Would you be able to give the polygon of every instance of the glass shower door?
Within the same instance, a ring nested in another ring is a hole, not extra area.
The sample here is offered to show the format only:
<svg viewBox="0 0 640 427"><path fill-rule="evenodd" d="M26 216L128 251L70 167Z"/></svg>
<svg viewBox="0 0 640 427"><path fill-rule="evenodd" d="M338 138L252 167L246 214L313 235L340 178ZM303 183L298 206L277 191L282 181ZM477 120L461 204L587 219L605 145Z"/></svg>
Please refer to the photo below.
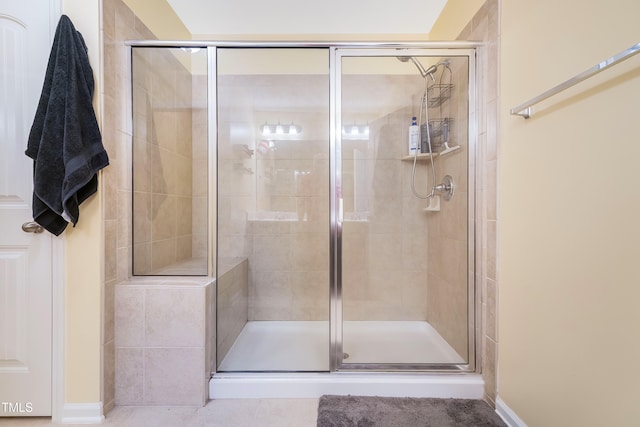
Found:
<svg viewBox="0 0 640 427"><path fill-rule="evenodd" d="M469 143L470 69L469 57L458 52L432 53L421 50L337 50L337 99L338 97L336 144L338 223L340 248L337 309L341 327L337 331L335 354L338 369L429 369L472 364L473 344L473 286L473 231L469 214L469 159L475 148ZM421 133L417 153L410 150L410 127L414 118ZM443 183L445 174L451 176L455 187L451 198L433 187Z"/></svg>
<svg viewBox="0 0 640 427"><path fill-rule="evenodd" d="M329 49L260 48L217 48L218 191L217 366L217 371L329 371L329 135Z"/></svg>

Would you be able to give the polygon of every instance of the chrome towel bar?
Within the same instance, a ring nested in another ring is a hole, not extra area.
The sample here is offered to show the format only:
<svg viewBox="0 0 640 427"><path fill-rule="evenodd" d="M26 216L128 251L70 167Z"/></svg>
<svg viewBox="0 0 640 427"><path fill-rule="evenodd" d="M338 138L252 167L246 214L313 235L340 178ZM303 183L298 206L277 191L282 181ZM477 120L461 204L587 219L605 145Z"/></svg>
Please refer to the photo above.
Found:
<svg viewBox="0 0 640 427"><path fill-rule="evenodd" d="M515 107L510 110L510 115L518 115L527 119L533 115L533 105L534 105L554 95L575 85L580 82L599 73L612 66L640 53L640 42L629 48L603 61L575 76L556 86L533 98L526 102Z"/></svg>

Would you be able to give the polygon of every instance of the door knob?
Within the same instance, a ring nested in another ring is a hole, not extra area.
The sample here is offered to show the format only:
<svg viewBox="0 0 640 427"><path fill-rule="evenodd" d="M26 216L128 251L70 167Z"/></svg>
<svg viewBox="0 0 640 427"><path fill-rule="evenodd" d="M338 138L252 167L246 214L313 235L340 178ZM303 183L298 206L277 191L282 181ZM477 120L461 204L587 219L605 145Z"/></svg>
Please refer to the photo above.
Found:
<svg viewBox="0 0 640 427"><path fill-rule="evenodd" d="M27 222L22 225L22 230L25 232L38 234L43 232L44 230L45 229L35 222Z"/></svg>

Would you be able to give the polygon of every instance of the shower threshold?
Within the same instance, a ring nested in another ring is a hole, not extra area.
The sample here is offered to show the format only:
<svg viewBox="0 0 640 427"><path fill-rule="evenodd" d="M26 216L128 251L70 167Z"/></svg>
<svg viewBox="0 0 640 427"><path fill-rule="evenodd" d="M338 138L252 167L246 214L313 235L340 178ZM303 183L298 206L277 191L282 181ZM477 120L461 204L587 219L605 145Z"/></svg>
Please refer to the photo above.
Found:
<svg viewBox="0 0 640 427"><path fill-rule="evenodd" d="M424 373L406 374L396 374L369 372L357 373L328 372L324 373L215 373L209 383L209 399L276 398L318 398L324 394L342 395L401 397L414 397L480 399L484 397L484 381L481 375L475 373L453 374L428 374Z"/></svg>

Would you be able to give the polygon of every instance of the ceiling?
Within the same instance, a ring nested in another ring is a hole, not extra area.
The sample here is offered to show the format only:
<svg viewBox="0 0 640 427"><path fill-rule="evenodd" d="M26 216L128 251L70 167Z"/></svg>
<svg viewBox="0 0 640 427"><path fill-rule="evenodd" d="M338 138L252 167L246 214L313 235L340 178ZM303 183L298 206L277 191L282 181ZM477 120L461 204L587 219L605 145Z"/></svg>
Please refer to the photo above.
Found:
<svg viewBox="0 0 640 427"><path fill-rule="evenodd" d="M195 37L206 35L249 35L295 34L324 35L329 34L410 35L428 34L440 14L447 0L356 0L329 0L319 1L283 0L167 0L187 28Z"/></svg>

